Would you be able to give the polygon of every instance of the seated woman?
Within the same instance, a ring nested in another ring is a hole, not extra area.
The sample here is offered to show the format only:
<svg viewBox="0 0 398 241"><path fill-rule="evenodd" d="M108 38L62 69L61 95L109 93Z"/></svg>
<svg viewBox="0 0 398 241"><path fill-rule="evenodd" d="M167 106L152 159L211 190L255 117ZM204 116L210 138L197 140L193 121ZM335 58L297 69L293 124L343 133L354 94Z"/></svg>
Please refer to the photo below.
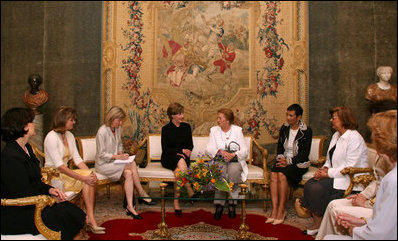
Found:
<svg viewBox="0 0 398 241"><path fill-rule="evenodd" d="M116 164L113 162L117 159L125 160L129 158L128 154L123 153L123 147L121 137L121 126L123 121L126 116L125 112L119 106L113 106L107 113L105 117L104 123L99 129L96 136L96 160L95 164L96 172L100 173L108 178L112 181L119 181L123 173L125 179L124 183L125 197L127 201L126 210L126 214L133 217L135 219L142 219L142 216L137 213L133 204L134 185L136 187L138 192L141 197L150 197L143 189L140 182L137 166L134 161L128 164ZM145 204L150 205L155 203L149 198L147 199L143 199ZM143 202L139 198L140 203Z"/></svg>
<svg viewBox="0 0 398 241"><path fill-rule="evenodd" d="M230 194L233 199L238 199L239 190L238 187L238 183L246 181L248 172L248 169L246 161L248 154L248 149L246 146L245 141L241 127L234 125L234 114L232 110L227 108L218 109L217 116L217 120L218 126L214 126L210 130L209 142L206 148L206 153L213 158L219 153L220 153L226 162L221 164L223 172L226 174L226 181L235 183ZM216 200L219 199L227 198L228 193L222 191L216 190L214 203L216 206L214 217L217 220L221 218L223 212L223 208L225 204L225 200ZM229 200L228 213L230 218L235 218L236 216L235 208L238 200ZM232 151L230 146L235 146Z"/></svg>
<svg viewBox="0 0 398 241"><path fill-rule="evenodd" d="M95 187L97 180L96 174L89 169L80 156L77 149L74 135L69 131L72 130L77 118L77 113L72 107L61 106L56 111L53 120L52 129L45 138L44 142L45 162L45 166L57 168L61 173L58 179L63 183L65 191L71 191L78 192L82 191L83 198L87 213L87 220L86 218L87 227L90 231L96 234L105 234L105 228L98 226L94 215L95 193ZM70 169L68 166L68 162L73 158L75 165L80 169ZM55 181L57 178L53 178Z"/></svg>
<svg viewBox="0 0 398 241"><path fill-rule="evenodd" d="M183 122L184 116L184 107L178 103L171 103L168 107L167 111L170 121L169 123L162 127L161 134L161 144L162 148L161 161L162 166L173 171L176 176L178 170L185 171L190 165L190 156L193 148L193 144L191 128L188 123ZM174 205L175 213L178 217L182 215L182 211L178 199L174 199ZM191 197L195 194L189 182L185 184L189 197ZM177 183L174 183L174 197L180 197L180 191L177 187Z"/></svg>
<svg viewBox="0 0 398 241"><path fill-rule="evenodd" d="M346 198L333 200L328 205L320 226L319 231L316 237L317 241L323 239L325 235L332 234L342 234L339 226L335 225L336 221L337 214L343 212L352 215L356 217L363 217L368 219L373 217L373 209L374 203L376 199L376 195L381 179L392 169L389 165L383 158L379 157L374 164L374 173L376 180L372 181L362 192L354 195L351 195Z"/></svg>
<svg viewBox="0 0 398 241"><path fill-rule="evenodd" d="M327 157L325 164L315 172L314 177L307 181L304 187L304 195L301 201L301 205L311 211L314 222L309 229L304 231L305 234L314 235L317 233L327 206L330 201L343 197L345 191L349 185L349 178L339 172L346 167L368 167L367 154L367 147L363 138L356 129L358 128L357 121L351 109L347 107L335 107L330 110L332 127L336 131L332 137L328 150ZM355 186L353 193L364 190L361 186Z"/></svg>
<svg viewBox="0 0 398 241"><path fill-rule="evenodd" d="M287 196L289 192L289 185L296 188L301 180L303 175L307 172L310 162L308 157L310 152L312 140L312 130L301 121L303 110L301 106L297 104L292 104L287 108L286 117L287 124L282 125L279 134L277 153L277 160L271 170L271 180L270 185L271 193L272 209L271 216L264 223L273 223L274 225L283 223L286 214L285 207Z"/></svg>
<svg viewBox="0 0 398 241"><path fill-rule="evenodd" d="M41 195L50 195L57 199L57 203L52 206L45 207L42 212L42 218L45 225L55 231L61 231L61 238L64 240L70 240L76 238L82 238L78 235L85 223L85 213L75 205L66 201L66 195L62 191L44 183L41 179L41 173L39 165L39 161L34 154L32 148L28 142L31 137L36 135L35 128L33 121L35 115L31 109L25 108L13 108L5 112L1 120L1 131L3 140L6 144L1 154L1 198L20 198ZM24 234L29 233L35 235L39 233L34 222L35 205L18 207L4 206L1 207L1 234Z"/></svg>
<svg viewBox="0 0 398 241"><path fill-rule="evenodd" d="M371 137L376 149L380 156L390 164L392 170L384 176L377 192L377 197L373 209L373 218L367 219L363 217L359 218L346 213L341 213L337 215L337 224L347 229L350 235L326 235L324 239L329 240L340 240L344 239L363 240L397 240L397 156L397 110L391 110L384 112L378 113L372 116L368 122L368 126L372 132Z"/></svg>

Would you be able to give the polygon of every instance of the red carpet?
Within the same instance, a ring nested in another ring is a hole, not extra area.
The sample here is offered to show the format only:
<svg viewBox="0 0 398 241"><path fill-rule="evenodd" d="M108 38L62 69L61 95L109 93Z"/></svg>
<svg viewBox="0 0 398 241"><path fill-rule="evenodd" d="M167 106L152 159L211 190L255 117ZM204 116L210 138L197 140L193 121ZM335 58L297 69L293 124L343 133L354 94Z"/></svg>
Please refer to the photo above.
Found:
<svg viewBox="0 0 398 241"><path fill-rule="evenodd" d="M161 219L159 212L145 212L141 213L143 220L136 220L126 216L126 219L117 219L106 221L101 225L106 228L106 234L102 235L98 235L88 232L89 240L142 240L143 236L129 236L128 233L143 233L149 230L156 230L157 226ZM285 224L275 225L269 224L265 224L266 217L259 215L251 214L247 214L246 222L249 227L249 231L253 233L258 234L264 237L276 238L282 240L313 240L312 236L303 235L301 229ZM185 225L190 225L202 222L212 225L221 227L224 229L231 229L238 231L241 220L239 215L234 219L230 219L227 214L224 214L220 220L214 220L212 212L201 210L190 212L185 212L182 217L177 217L171 212L166 212L166 222L169 229L173 227L181 227Z"/></svg>

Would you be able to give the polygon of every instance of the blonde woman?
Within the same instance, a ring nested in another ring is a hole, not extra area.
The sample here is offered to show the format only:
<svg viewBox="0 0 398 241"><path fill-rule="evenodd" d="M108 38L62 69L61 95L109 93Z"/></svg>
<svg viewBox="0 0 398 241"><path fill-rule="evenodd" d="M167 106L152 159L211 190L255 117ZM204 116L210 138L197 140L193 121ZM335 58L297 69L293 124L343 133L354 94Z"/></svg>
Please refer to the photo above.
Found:
<svg viewBox="0 0 398 241"><path fill-rule="evenodd" d="M44 140L45 162L45 166L57 168L61 174L59 178L64 184L65 191L69 191L80 192L82 189L83 198L87 213L86 223L88 230L96 234L105 234L105 228L98 226L94 216L95 191L95 187L97 180L96 174L89 169L80 156L77 149L74 135L69 131L72 130L77 118L77 113L72 107L61 106L56 111L54 117L51 131L47 135ZM72 159L79 169L73 169L68 168L68 161Z"/></svg>
<svg viewBox="0 0 398 241"><path fill-rule="evenodd" d="M126 214L133 217L135 219L142 219L142 216L137 213L133 204L133 194L134 186L136 187L138 192L141 197L150 197L143 189L140 183L137 166L135 162L127 164L116 164L113 162L117 159L126 160L130 156L126 153L123 153L123 147L121 137L121 125L126 116L125 112L119 106L114 106L107 112L104 123L99 129L96 136L96 159L95 166L96 172L100 173L108 178L112 181L118 181L121 177L123 175L125 179L124 186L127 203L126 208ZM145 198L143 202L148 205L156 204L149 198Z"/></svg>

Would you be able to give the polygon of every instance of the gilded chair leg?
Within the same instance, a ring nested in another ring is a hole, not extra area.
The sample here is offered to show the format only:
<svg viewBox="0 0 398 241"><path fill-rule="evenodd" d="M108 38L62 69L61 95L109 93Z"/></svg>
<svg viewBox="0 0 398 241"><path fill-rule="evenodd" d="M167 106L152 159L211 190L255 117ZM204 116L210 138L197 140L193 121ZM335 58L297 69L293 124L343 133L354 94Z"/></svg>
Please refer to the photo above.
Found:
<svg viewBox="0 0 398 241"><path fill-rule="evenodd" d="M107 187L107 196L109 200L110 198L110 184L107 184L106 189Z"/></svg>

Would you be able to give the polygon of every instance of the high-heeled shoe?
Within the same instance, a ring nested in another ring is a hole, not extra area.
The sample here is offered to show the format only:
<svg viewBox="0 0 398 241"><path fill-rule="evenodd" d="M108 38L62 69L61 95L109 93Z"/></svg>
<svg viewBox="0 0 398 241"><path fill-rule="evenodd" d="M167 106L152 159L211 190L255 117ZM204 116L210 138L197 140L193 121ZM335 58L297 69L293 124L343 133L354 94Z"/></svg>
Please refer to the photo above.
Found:
<svg viewBox="0 0 398 241"><path fill-rule="evenodd" d="M182 210L180 209L175 209L175 214L177 217L181 217L182 215Z"/></svg>
<svg viewBox="0 0 398 241"><path fill-rule="evenodd" d="M273 218L269 218L264 222L267 223L273 223L275 219Z"/></svg>
<svg viewBox="0 0 398 241"><path fill-rule="evenodd" d="M153 201L154 200L148 201L147 200L143 198L139 198L138 201L139 204L142 204L143 203L147 205L154 205L157 203Z"/></svg>
<svg viewBox="0 0 398 241"><path fill-rule="evenodd" d="M216 204L216 210L214 216L214 218L215 220L219 220L221 218L223 211L223 206L219 204Z"/></svg>
<svg viewBox="0 0 398 241"><path fill-rule="evenodd" d="M94 226L90 224L87 224L86 226L86 230L91 232L95 234L105 234L105 228L103 227L98 226Z"/></svg>
<svg viewBox="0 0 398 241"><path fill-rule="evenodd" d="M127 201L126 197L124 197L123 204L123 209L127 209ZM134 197L133 199L133 207L135 210L136 206L136 202Z"/></svg>
<svg viewBox="0 0 398 241"><path fill-rule="evenodd" d="M141 215L139 214L136 215L132 213L132 212L127 209L126 208L126 213L128 216L132 216L134 219L138 219L139 220L143 219Z"/></svg>
<svg viewBox="0 0 398 241"><path fill-rule="evenodd" d="M272 224L275 225L277 225L283 223L286 216L286 212L284 212L283 217L282 219L275 219Z"/></svg>
<svg viewBox="0 0 398 241"><path fill-rule="evenodd" d="M235 204L229 204L228 209L228 214L229 218L234 219L236 217Z"/></svg>

